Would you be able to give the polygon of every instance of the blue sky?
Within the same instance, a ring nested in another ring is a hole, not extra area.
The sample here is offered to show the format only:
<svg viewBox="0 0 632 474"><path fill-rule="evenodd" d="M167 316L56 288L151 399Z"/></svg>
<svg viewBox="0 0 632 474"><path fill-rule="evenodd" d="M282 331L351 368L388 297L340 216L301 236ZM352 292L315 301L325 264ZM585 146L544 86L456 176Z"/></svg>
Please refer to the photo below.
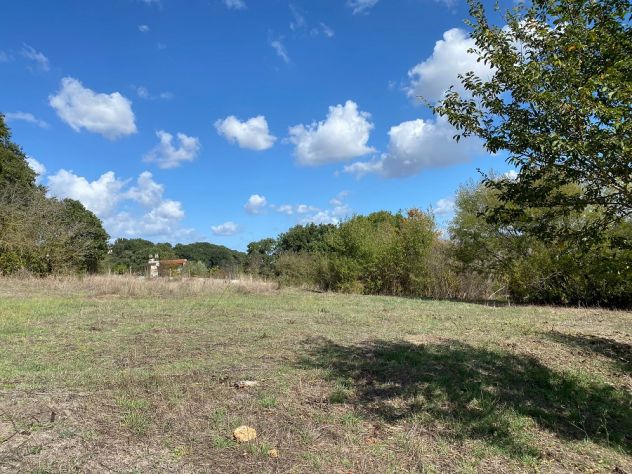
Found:
<svg viewBox="0 0 632 474"><path fill-rule="evenodd" d="M467 6L463 0L190 0L30 1L5 4L0 21L0 111L6 114L15 141L22 145L51 195L79 199L102 219L111 236L178 242L205 240L244 250L249 241L278 234L298 222L335 222L350 214L433 206L441 223L449 219L452 196L460 183L478 176L476 169L509 171L502 159L487 156L475 140L453 143L451 126L419 104L418 94L436 100L456 79L456 73L472 69L483 76L489 72L466 51L472 44L466 33Z"/></svg>

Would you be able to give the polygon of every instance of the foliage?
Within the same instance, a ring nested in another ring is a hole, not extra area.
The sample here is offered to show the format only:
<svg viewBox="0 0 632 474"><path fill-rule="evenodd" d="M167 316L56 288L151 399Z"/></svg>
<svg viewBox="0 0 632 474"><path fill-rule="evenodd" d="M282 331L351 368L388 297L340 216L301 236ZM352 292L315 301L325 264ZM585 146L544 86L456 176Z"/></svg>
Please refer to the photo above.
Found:
<svg viewBox="0 0 632 474"><path fill-rule="evenodd" d="M437 237L433 219L423 212L413 209L405 216L382 211L365 216L356 216L345 222L328 234L328 243L331 248L326 285L330 289L345 291L360 292L367 294L395 294L418 295L423 293L427 283L428 277L425 259Z"/></svg>
<svg viewBox="0 0 632 474"><path fill-rule="evenodd" d="M274 257L277 241L271 238L267 238L259 241L249 243L247 247L246 268L250 273L264 277L271 277L274 272L273 264L274 262Z"/></svg>
<svg viewBox="0 0 632 474"><path fill-rule="evenodd" d="M295 253L310 252L326 252L330 249L325 236L336 227L332 224L319 224L309 223L305 225L297 225L291 228L286 232L279 235L275 248L275 253L280 253L291 252Z"/></svg>
<svg viewBox="0 0 632 474"><path fill-rule="evenodd" d="M106 254L108 236L94 214L84 208L79 202L71 200L59 200L47 198L41 190L36 188L28 192L18 183L0 189L0 273L10 274L22 269L39 274L78 272L97 272L99 262Z"/></svg>
<svg viewBox="0 0 632 474"><path fill-rule="evenodd" d="M493 70L493 79L480 78L470 72L460 78L466 92L461 94L452 88L433 110L448 119L458 130L457 138L475 136L482 139L487 150L492 153L506 152L508 162L517 167L519 175L515 180L487 178L486 184L497 190L496 197L499 201L490 219L550 240L575 238L582 242L602 237L611 225L632 215L632 58L631 3L627 0L535 0L529 7L521 6L506 14L506 27L490 25L481 2L470 0L475 54ZM561 216L592 210L599 211L599 218L584 221L578 228L551 225ZM580 187L580 193L565 192L568 185ZM537 214L525 212L524 208L541 210Z"/></svg>
<svg viewBox="0 0 632 474"><path fill-rule="evenodd" d="M108 237L99 219L79 202L70 199L60 200L45 197L45 188L35 185L35 174L28 165L25 155L19 147L10 140L10 134L0 114L0 273L10 274L22 269L39 274L78 272L97 272L99 262L106 254Z"/></svg>
<svg viewBox="0 0 632 474"><path fill-rule="evenodd" d="M275 276L281 285L285 285L318 287L322 287L323 283L322 279L327 262L327 257L323 254L319 252L310 253L306 252L287 252L277 255L274 264L274 272Z"/></svg>
<svg viewBox="0 0 632 474"><path fill-rule="evenodd" d="M232 250L226 247L206 242L197 242L189 244L176 244L173 250L178 258L185 258L190 261L202 262L208 268L218 267L234 273L238 270L246 256L241 252Z"/></svg>
<svg viewBox="0 0 632 474"><path fill-rule="evenodd" d="M591 242L583 246L577 246L565 239L541 240L535 236L518 231L514 226L491 222L485 218L484 211L501 205L498 196L499 191L481 184L464 185L457 194L455 218L450 228L454 256L463 271L471 271L497 279L505 285L508 293L515 301L536 303L632 306L632 222L624 220L612 227L599 242ZM595 217L595 211L573 213L550 224L556 226L563 218L565 227L574 228ZM539 210L526 208L525 212L536 218L541 215Z"/></svg>
<svg viewBox="0 0 632 474"><path fill-rule="evenodd" d="M147 262L150 256L158 255L160 259L173 259L178 258L170 243L155 243L141 238L131 239L120 238L115 241L111 248L111 252L109 258L109 263L112 269L117 273L121 273L122 268L125 268L124 273L129 272L136 274L145 274Z"/></svg>
<svg viewBox="0 0 632 474"><path fill-rule="evenodd" d="M8 186L14 185L20 188L26 188L22 192L35 188L36 173L31 169L26 160L26 155L19 146L11 141L11 136L10 131L6 125L4 120L4 116L0 113L0 188L4 188Z"/></svg>
<svg viewBox="0 0 632 474"><path fill-rule="evenodd" d="M182 273L190 277L209 277L209 270L204 262L198 261L187 261L182 270Z"/></svg>
<svg viewBox="0 0 632 474"><path fill-rule="evenodd" d="M70 199L66 199L62 201L63 205L63 211L61 217L66 228L75 227L76 230L70 238L69 245L72 250L67 258L72 259L80 255L81 261L78 265L91 273L97 272L100 262L106 255L108 248L107 244L109 237L107 233L103 228L101 221L90 211L89 211L78 201Z"/></svg>

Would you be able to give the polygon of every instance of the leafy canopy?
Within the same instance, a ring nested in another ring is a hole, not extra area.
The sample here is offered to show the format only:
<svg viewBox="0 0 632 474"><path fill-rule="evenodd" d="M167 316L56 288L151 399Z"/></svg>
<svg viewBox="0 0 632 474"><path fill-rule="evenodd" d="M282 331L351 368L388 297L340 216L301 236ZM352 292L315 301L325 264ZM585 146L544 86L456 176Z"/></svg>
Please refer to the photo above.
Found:
<svg viewBox="0 0 632 474"><path fill-rule="evenodd" d="M578 235L584 239L602 234L604 229L632 215L632 33L631 29L632 5L628 0L535 0L529 7L521 6L506 14L506 26L500 27L490 24L480 1L470 0L472 36L476 45L473 52L494 71L492 79L485 81L470 72L460 77L465 93L449 90L442 101L432 107L434 112L445 116L458 132L456 137L479 136L490 153L507 153L507 161L518 168L518 179L512 180L486 179L486 185L499 191L500 204L489 217L493 220L510 222L517 227L544 237ZM577 233L565 228L553 228L549 224L554 217L584 210L601 210L599 219L589 219ZM542 208L535 221L523 209L528 208ZM568 192L568 185L579 186L579 192Z"/></svg>

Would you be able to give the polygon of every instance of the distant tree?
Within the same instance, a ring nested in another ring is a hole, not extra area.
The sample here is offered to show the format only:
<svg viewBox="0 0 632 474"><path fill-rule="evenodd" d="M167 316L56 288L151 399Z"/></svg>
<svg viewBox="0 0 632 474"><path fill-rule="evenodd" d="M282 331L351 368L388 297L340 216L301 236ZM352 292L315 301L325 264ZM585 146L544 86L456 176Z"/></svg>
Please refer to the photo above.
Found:
<svg viewBox="0 0 632 474"><path fill-rule="evenodd" d="M138 238L134 239L130 239L120 238L115 241L111 248L110 264L120 270L122 264L131 272L137 274L145 273L147 264L149 257L158 254L159 259L175 259L176 255L170 243L159 243L157 244L147 240Z"/></svg>
<svg viewBox="0 0 632 474"><path fill-rule="evenodd" d="M266 277L271 277L274 273L273 263L274 261L274 254L277 242L274 238L267 238L259 241L249 243L247 247L246 266L247 270L251 273Z"/></svg>
<svg viewBox="0 0 632 474"><path fill-rule="evenodd" d="M203 262L199 261L187 261L182 270L182 274L191 277L209 277L209 270Z"/></svg>
<svg viewBox="0 0 632 474"><path fill-rule="evenodd" d="M279 235L275 249L275 253L294 252L292 253L313 252L325 252L329 250L326 240L327 233L333 230L335 226L331 224L318 224L311 223L304 225L297 225L291 228L286 232Z"/></svg>
<svg viewBox="0 0 632 474"><path fill-rule="evenodd" d="M227 247L205 242L196 242L189 244L176 244L173 250L179 258L185 258L191 261L202 262L208 269L216 267L229 271L235 272L241 265L245 257L244 253L229 249Z"/></svg>
<svg viewBox="0 0 632 474"><path fill-rule="evenodd" d="M535 0L506 14L506 26L493 26L488 20L482 4L477 0L470 0L472 36L476 46L473 51L494 73L489 81L465 70L461 79L465 94L452 89L432 110L445 118L459 130L456 138L475 136L480 138L490 153L507 153L507 161L518 168L517 180L488 178L484 184L495 189L499 204L488 217L492 221L501 221L544 238L598 238L607 227L632 215L632 3L628 0ZM603 210L599 219L591 219L578 229L549 226L558 216L591 209ZM578 186L579 192L565 192L568 185ZM530 215L527 209L539 208L542 212Z"/></svg>

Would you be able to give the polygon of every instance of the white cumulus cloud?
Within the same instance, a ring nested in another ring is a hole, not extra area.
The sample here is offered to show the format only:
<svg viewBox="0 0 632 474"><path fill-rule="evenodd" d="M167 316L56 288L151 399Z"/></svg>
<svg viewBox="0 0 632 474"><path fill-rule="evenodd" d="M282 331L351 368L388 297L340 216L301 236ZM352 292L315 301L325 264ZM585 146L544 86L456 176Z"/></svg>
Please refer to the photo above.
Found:
<svg viewBox="0 0 632 474"><path fill-rule="evenodd" d="M239 231L239 226L232 221L228 221L222 224L210 227L214 235L223 236L231 236L237 234Z"/></svg>
<svg viewBox="0 0 632 474"><path fill-rule="evenodd" d="M146 33L150 31L150 27L149 26L145 24L142 24L138 26L138 30L143 33Z"/></svg>
<svg viewBox="0 0 632 474"><path fill-rule="evenodd" d="M288 215L303 214L320 211L320 209L316 207L310 205L304 204L293 205L287 204L282 204L284 205L277 206L276 209L277 212Z"/></svg>
<svg viewBox="0 0 632 474"><path fill-rule="evenodd" d="M454 28L444 32L442 40L436 41L432 55L412 68L408 73L410 84L405 88L409 97L414 98L420 96L429 101L435 101L441 99L450 86L454 85L456 90L460 92L464 91L457 76L472 71L484 80L491 78L494 71L482 62L477 62L477 56L467 51L475 46L474 40L463 30L458 28Z"/></svg>
<svg viewBox="0 0 632 474"><path fill-rule="evenodd" d="M223 119L217 120L214 125L218 133L226 138L230 142L237 143L241 148L245 148L260 151L268 149L274 145L276 138L270 134L267 122L265 117L260 115L249 119L243 122L231 115Z"/></svg>
<svg viewBox="0 0 632 474"><path fill-rule="evenodd" d="M131 187L123 196L124 198L133 200L146 207L153 207L158 205L162 199L164 191L164 186L154 181L152 173L148 171L144 171L138 176L136 186Z"/></svg>
<svg viewBox="0 0 632 474"><path fill-rule="evenodd" d="M367 143L374 125L369 121L370 113L359 111L356 103L350 100L343 105L330 106L327 118L323 121L315 122L307 126L300 124L289 128L289 141L295 145L295 155L299 164L306 165L317 165L342 161L358 157L374 151Z"/></svg>
<svg viewBox="0 0 632 474"><path fill-rule="evenodd" d="M247 202L244 206L247 213L255 215L263 213L267 204L267 199L263 196L256 194L252 194L249 198Z"/></svg>
<svg viewBox="0 0 632 474"><path fill-rule="evenodd" d="M49 103L55 110L60 118L76 131L83 128L91 132L100 134L111 140L127 135L136 133L135 117L129 100L118 92L108 93L97 93L90 89L83 86L81 82L71 77L64 77L61 83L61 89L54 95L49 96Z"/></svg>
<svg viewBox="0 0 632 474"><path fill-rule="evenodd" d="M117 204L122 198L121 192L125 185L125 181L118 179L113 171L106 172L97 179L93 181L88 181L85 177L79 176L70 171L62 169L55 174L48 177L48 190L51 195L60 198L69 198L77 200L83 203L85 207L95 213L98 217L103 218L109 216L114 210Z"/></svg>
<svg viewBox="0 0 632 474"><path fill-rule="evenodd" d="M344 219L352 214L352 209L345 203L340 200L342 198L335 198L331 200L332 207L328 209L320 210L305 217L299 221L303 224L311 223L318 224L338 224Z"/></svg>
<svg viewBox="0 0 632 474"><path fill-rule="evenodd" d="M454 211L455 207L455 203L453 198L442 198L437 201L433 209L434 215L441 216L445 215L450 214Z"/></svg>
<svg viewBox="0 0 632 474"><path fill-rule="evenodd" d="M62 169L55 174L48 176L47 185L49 195L62 199L69 198L82 202L85 207L93 212L102 220L107 231L113 238L122 237L139 237L171 240L188 235L193 231L182 227L181 222L185 216L181 202L164 198L164 186L154 181L152 174L146 171L139 175L134 186L130 184L130 180L118 178L113 171L108 171L95 180L91 181L70 171Z"/></svg>
<svg viewBox="0 0 632 474"><path fill-rule="evenodd" d="M201 147L198 138L187 135L183 133L177 133L177 138L179 146L174 146L174 139L173 135L160 129L156 134L159 139L159 144L154 147L150 152L145 155L144 161L149 162L155 162L161 169L168 169L178 167L184 162L195 160Z"/></svg>
<svg viewBox="0 0 632 474"><path fill-rule="evenodd" d="M468 138L457 142L452 138L457 132L444 117L439 117L435 120L427 120L419 119L404 122L390 129L388 151L378 158L364 162L357 162L345 167L344 171L360 177L366 174L374 173L387 178L393 178L411 176L417 174L423 170L448 166L469 161L482 150L479 142L473 138Z"/></svg>

